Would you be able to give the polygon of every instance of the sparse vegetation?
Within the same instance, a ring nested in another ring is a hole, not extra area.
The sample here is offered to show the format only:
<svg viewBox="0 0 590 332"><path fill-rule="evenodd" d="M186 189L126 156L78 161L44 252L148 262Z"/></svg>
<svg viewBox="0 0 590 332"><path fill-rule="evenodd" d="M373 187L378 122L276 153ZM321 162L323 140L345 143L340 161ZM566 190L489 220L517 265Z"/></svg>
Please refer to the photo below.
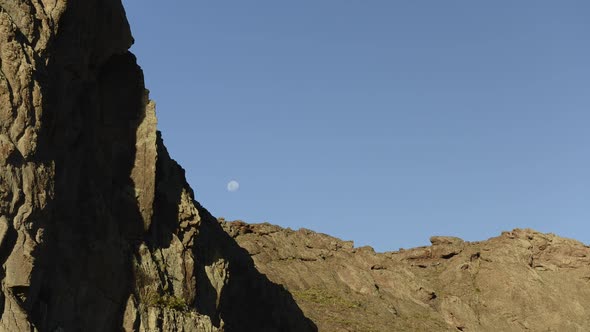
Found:
<svg viewBox="0 0 590 332"><path fill-rule="evenodd" d="M356 301L351 301L334 294L330 293L324 289L312 288L297 291L291 291L292 295L297 299L298 299L323 305L332 305L347 308L360 308L361 304Z"/></svg>
<svg viewBox="0 0 590 332"><path fill-rule="evenodd" d="M153 298L152 303L148 303L148 305L157 306L171 309L179 311L188 311L188 306L183 298L178 297L165 294L163 295L157 296Z"/></svg>
<svg viewBox="0 0 590 332"><path fill-rule="evenodd" d="M179 311L188 311L189 307L184 299L170 294L162 294L158 289L158 280L139 267L135 271L135 277L137 290L140 301L141 302L148 306L156 306L164 308L167 308Z"/></svg>

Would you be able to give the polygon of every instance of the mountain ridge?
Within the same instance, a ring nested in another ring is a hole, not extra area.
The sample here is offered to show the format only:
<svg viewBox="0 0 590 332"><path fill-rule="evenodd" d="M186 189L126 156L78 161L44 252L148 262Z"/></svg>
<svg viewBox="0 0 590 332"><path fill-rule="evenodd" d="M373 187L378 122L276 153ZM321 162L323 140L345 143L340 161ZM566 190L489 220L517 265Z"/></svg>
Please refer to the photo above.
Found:
<svg viewBox="0 0 590 332"><path fill-rule="evenodd" d="M316 323L320 331L575 331L583 331L589 326L588 311L590 272L590 247L578 241L527 229L514 229L487 240L468 242L453 236L431 236L431 245L396 251L377 253L370 246L354 247L352 242L304 229L292 230L269 224L248 224L241 221L230 222L220 219L222 226L252 257L257 268L274 282L285 286L292 294L304 313Z"/></svg>
<svg viewBox="0 0 590 332"><path fill-rule="evenodd" d="M219 221L197 202L182 167L170 157L157 126L155 105L145 87L143 73L130 49L133 40L121 0L0 0L0 265L0 331L104 331L173 332L268 331L585 331L590 327L590 248L579 242L520 228L482 242L467 242L455 237L432 237L430 246L394 252L376 253L370 246L355 248L353 243L303 229L295 231L272 225Z"/></svg>

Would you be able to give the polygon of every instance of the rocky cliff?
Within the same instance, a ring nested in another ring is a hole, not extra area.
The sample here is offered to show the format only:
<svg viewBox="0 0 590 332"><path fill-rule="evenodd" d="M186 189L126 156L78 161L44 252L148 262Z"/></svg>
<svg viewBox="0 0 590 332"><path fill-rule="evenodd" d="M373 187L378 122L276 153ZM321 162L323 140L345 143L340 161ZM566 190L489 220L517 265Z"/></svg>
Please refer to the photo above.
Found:
<svg viewBox="0 0 590 332"><path fill-rule="evenodd" d="M303 229L295 231L268 224L250 225L240 221L228 222L221 220L222 227L250 253L258 269L273 281L283 285L292 293L305 314L313 320L321 331L572 331L590 331L590 247L576 241L527 229L517 229L486 241L468 243L458 238L434 236L430 239L432 246L376 254L371 247L355 248L352 243Z"/></svg>
<svg viewBox="0 0 590 332"><path fill-rule="evenodd" d="M184 172L169 156L156 129L155 107L144 87L142 72L129 50L133 40L120 0L0 0L0 258L3 268L0 272L0 331L200 331L314 331L316 326L304 316L289 293L257 271L249 255L228 236L213 217L194 200L192 191L185 181Z"/></svg>
<svg viewBox="0 0 590 332"><path fill-rule="evenodd" d="M453 237L432 237L432 246L396 252L376 253L369 247L355 248L352 243L306 230L294 231L267 224L249 225L242 222L219 222L197 203L180 167L170 157L156 128L155 106L144 87L143 74L129 50L133 40L120 0L0 0L0 311L0 331L318 331L435 331L590 331L590 249L581 243L529 230L514 230L487 241L468 243Z"/></svg>

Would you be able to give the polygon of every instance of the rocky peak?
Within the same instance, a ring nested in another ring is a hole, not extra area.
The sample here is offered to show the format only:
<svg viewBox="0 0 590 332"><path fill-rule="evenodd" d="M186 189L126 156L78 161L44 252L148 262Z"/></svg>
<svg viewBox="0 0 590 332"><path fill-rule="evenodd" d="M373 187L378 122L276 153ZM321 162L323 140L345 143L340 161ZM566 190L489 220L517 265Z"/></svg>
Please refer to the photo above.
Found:
<svg viewBox="0 0 590 332"><path fill-rule="evenodd" d="M2 263L0 298L0 331L244 331L315 331L315 325L305 318L289 293L257 271L250 257L194 199L193 192L186 182L183 169L170 158L156 129L155 105L144 86L143 74L129 50L133 40L120 0L67 1L63 0L0 0L0 259Z"/></svg>

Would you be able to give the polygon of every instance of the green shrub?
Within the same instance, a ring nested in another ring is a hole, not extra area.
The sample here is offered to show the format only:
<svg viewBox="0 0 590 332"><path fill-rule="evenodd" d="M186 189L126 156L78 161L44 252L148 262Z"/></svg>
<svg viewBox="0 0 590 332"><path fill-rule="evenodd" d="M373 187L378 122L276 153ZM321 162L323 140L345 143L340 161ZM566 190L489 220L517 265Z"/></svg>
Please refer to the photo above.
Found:
<svg viewBox="0 0 590 332"><path fill-rule="evenodd" d="M179 311L187 311L188 307L185 300L182 298L165 294L165 295L161 296L157 301L158 306L167 308Z"/></svg>

